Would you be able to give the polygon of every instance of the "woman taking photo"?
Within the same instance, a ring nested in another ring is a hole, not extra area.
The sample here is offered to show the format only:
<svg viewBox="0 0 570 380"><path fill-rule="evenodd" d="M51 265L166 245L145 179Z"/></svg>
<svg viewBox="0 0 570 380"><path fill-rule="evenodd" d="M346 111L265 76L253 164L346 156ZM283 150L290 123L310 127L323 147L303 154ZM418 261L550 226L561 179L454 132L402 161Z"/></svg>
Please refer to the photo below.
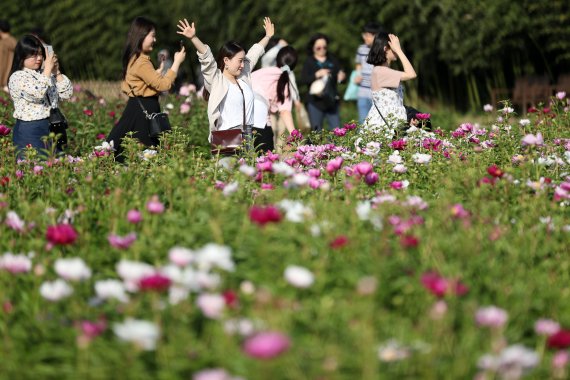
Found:
<svg viewBox="0 0 570 380"><path fill-rule="evenodd" d="M116 160L120 162L125 161L122 152L122 140L129 132L133 132L133 137L146 146L158 146L159 138L149 136L149 122L141 106L150 114L160 112L160 105L157 97L161 92L169 90L175 81L178 70L186 55L184 47L174 54L174 59L171 68L163 75L161 74L162 66L155 70L149 55L152 51L156 40L156 25L151 21L143 17L138 17L131 23L123 54L123 80L120 89L130 97L120 119L108 136L107 142L114 144Z"/></svg>
<svg viewBox="0 0 570 380"><path fill-rule="evenodd" d="M326 80L325 90L319 95L309 93L306 100L309 117L312 131L321 131L324 119L327 119L329 131L340 126L339 103L339 98L337 88L337 83L341 82L345 79L346 75L342 69L339 62L332 54L328 53L328 48L329 40L326 35L319 33L311 37L308 46L308 57L303 67L301 77L301 83L305 85L310 89L314 81L323 79Z"/></svg>
<svg viewBox="0 0 570 380"><path fill-rule="evenodd" d="M293 94L298 93L293 80L291 80L297 61L297 53L295 49L289 45L280 49L276 58L276 66L264 68L257 70L252 73L252 86L256 98L255 100L254 115L255 129L263 129L263 131L254 135L254 144L262 151L274 151L274 146L273 131L272 127L271 115L278 113L288 132L290 133L295 129L292 116Z"/></svg>
<svg viewBox="0 0 570 380"><path fill-rule="evenodd" d="M32 147L40 154L45 155L46 151L53 149L48 144L46 138L49 134L49 123L50 109L57 107L59 99L69 99L73 91L71 82L60 70L57 57L53 51L47 52L39 39L32 35L26 35L16 44L13 63L8 84L9 92L14 104L14 117L16 121L13 131L13 141L16 148L18 160L24 158L24 150L28 145Z"/></svg>
<svg viewBox="0 0 570 380"><path fill-rule="evenodd" d="M212 143L212 132L226 130L240 130L245 133L244 128L248 129L253 126L254 120L253 110L254 106L254 95L251 83L251 71L263 54L269 40L274 34L274 26L268 16L264 20L265 37L251 47L247 53L238 43L232 41L224 43L215 59L210 48L197 37L194 23L190 24L186 19L179 21L177 33L183 35L189 39L197 50L203 76L205 89L209 94L207 110L209 122L210 134L209 139ZM272 130L266 128L260 131L260 138L263 142L273 138Z"/></svg>
<svg viewBox="0 0 570 380"><path fill-rule="evenodd" d="M403 103L404 91L402 82L416 78L416 73L401 47L398 37L392 34L381 32L376 35L366 62L373 65L371 77L371 84L373 105L367 117L367 122L364 129L376 132L384 132L390 137L394 135L396 129L407 124L407 114ZM390 68L390 64L399 59L401 61L404 71L395 70Z"/></svg>

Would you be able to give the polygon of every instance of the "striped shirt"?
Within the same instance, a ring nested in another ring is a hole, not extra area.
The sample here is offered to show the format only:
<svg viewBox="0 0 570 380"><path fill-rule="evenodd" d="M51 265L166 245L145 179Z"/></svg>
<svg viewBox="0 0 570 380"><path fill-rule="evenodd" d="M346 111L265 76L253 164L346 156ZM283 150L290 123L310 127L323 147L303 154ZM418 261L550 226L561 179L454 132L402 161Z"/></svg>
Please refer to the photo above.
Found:
<svg viewBox="0 0 570 380"><path fill-rule="evenodd" d="M361 72L362 80L359 86L358 97L368 98L372 98L371 87L371 77L373 66L367 63L367 59L370 49L367 45L363 44L358 47L355 59L355 63L361 65Z"/></svg>

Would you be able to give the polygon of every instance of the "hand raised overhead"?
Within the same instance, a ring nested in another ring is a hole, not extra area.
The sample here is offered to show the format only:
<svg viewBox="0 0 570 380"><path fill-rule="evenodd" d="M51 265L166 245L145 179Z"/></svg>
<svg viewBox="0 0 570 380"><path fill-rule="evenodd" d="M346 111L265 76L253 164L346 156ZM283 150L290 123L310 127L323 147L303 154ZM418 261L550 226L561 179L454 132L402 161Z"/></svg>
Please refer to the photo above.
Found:
<svg viewBox="0 0 570 380"><path fill-rule="evenodd" d="M192 39L195 35L196 37L196 32L195 23L193 22L190 24L187 19L183 19L185 20L179 20L179 22L177 26L179 30L176 34L180 34L190 39Z"/></svg>

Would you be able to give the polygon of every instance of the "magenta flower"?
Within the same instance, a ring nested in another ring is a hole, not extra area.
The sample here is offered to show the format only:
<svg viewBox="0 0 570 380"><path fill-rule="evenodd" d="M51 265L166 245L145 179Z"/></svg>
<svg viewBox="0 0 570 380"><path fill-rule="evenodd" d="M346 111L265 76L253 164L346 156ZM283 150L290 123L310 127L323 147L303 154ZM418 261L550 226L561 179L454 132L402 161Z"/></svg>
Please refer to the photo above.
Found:
<svg viewBox="0 0 570 380"><path fill-rule="evenodd" d="M396 140L391 142L390 145L391 148L395 150L404 150L406 147L407 143L405 140L401 139L400 140Z"/></svg>
<svg viewBox="0 0 570 380"><path fill-rule="evenodd" d="M89 339L93 339L103 333L107 327L106 321L102 319L96 322L85 320L80 322L79 325L82 334Z"/></svg>
<svg viewBox="0 0 570 380"><path fill-rule="evenodd" d="M147 211L153 214L159 214L163 213L165 209L164 204L160 202L158 196L154 195L147 203L146 205Z"/></svg>
<svg viewBox="0 0 570 380"><path fill-rule="evenodd" d="M252 222L257 224L263 226L269 223L277 223L281 221L282 217L280 212L277 207L273 206L268 206L266 207L253 205L250 209L249 213L249 217Z"/></svg>
<svg viewBox="0 0 570 380"><path fill-rule="evenodd" d="M93 116L93 111L89 109L85 109L84 111L83 109L83 112L85 115L90 117Z"/></svg>
<svg viewBox="0 0 570 380"><path fill-rule="evenodd" d="M180 105L180 112L181 114L185 114L189 113L191 108L190 104L185 102Z"/></svg>
<svg viewBox="0 0 570 380"><path fill-rule="evenodd" d="M335 128L333 131L334 135L340 137L345 136L347 132L347 129L343 128Z"/></svg>
<svg viewBox="0 0 570 380"><path fill-rule="evenodd" d="M77 238L78 234L72 226L68 224L58 224L60 225L48 226L46 234L46 237L49 243L53 245L69 245L74 243Z"/></svg>
<svg viewBox="0 0 570 380"><path fill-rule="evenodd" d="M347 245L348 245L349 241L348 237L344 235L339 235L341 236L337 236L334 240L329 243L329 246L333 249L339 249Z"/></svg>
<svg viewBox="0 0 570 380"><path fill-rule="evenodd" d="M427 272L421 276L421 281L424 287L430 292L436 296L441 298L448 294L452 294L454 295L461 296L467 293L469 289L465 285L458 281L448 279L434 272Z"/></svg>
<svg viewBox="0 0 570 380"><path fill-rule="evenodd" d="M371 186L377 183L379 179L379 175L375 172L371 172L367 174L366 174L364 178L365 182L367 185Z"/></svg>
<svg viewBox="0 0 570 380"><path fill-rule="evenodd" d="M127 249L136 241L137 237L136 232L132 232L122 237L114 234L110 234L108 237L108 241L112 247L119 249Z"/></svg>
<svg viewBox="0 0 570 380"><path fill-rule="evenodd" d="M469 211L468 211L460 204L455 204L451 209L451 213L454 218L461 219L465 219L469 217L470 215Z"/></svg>
<svg viewBox="0 0 570 380"><path fill-rule="evenodd" d="M487 168L487 170L488 174L492 176L492 177L499 178L503 176L504 174L504 172L495 164L492 165Z"/></svg>
<svg viewBox="0 0 570 380"><path fill-rule="evenodd" d="M11 131L12 130L5 125L0 124L0 136L7 136Z"/></svg>
<svg viewBox="0 0 570 380"><path fill-rule="evenodd" d="M318 169L309 169L307 172L308 175L312 177L317 178L321 176L321 171Z"/></svg>
<svg viewBox="0 0 570 380"><path fill-rule="evenodd" d="M270 359L278 356L288 350L291 346L290 339L280 332L263 332L255 335L246 340L243 346L243 348L246 354L254 358L261 359Z"/></svg>
<svg viewBox="0 0 570 380"><path fill-rule="evenodd" d="M136 224L140 223L142 220L142 214L140 211L133 209L131 210L129 210L127 214L127 219L129 223Z"/></svg>
<svg viewBox="0 0 570 380"><path fill-rule="evenodd" d="M420 120L426 120L430 118L431 116L431 114L427 113L417 113L416 116L417 119Z"/></svg>
<svg viewBox="0 0 570 380"><path fill-rule="evenodd" d="M266 161L257 163L256 167L259 172L271 172L272 170L272 161L268 160Z"/></svg>
<svg viewBox="0 0 570 380"><path fill-rule="evenodd" d="M549 337L547 343L550 348L563 349L567 349L570 345L570 330L561 329Z"/></svg>
<svg viewBox="0 0 570 380"><path fill-rule="evenodd" d="M478 309L475 316L476 323L480 326L495 328L501 328L507 322L508 318L508 314L506 311L495 306L490 306Z"/></svg>
<svg viewBox="0 0 570 380"><path fill-rule="evenodd" d="M349 130L353 130L357 128L357 125L354 123L345 123L344 125L344 129Z"/></svg>
<svg viewBox="0 0 570 380"><path fill-rule="evenodd" d="M329 161L326 166L326 171L331 175L335 174L342 166L343 162L343 158L342 157L338 157Z"/></svg>
<svg viewBox="0 0 570 380"><path fill-rule="evenodd" d="M152 275L143 277L139 282L139 289L143 291L155 291L159 292L168 290L172 282L169 278L157 273Z"/></svg>

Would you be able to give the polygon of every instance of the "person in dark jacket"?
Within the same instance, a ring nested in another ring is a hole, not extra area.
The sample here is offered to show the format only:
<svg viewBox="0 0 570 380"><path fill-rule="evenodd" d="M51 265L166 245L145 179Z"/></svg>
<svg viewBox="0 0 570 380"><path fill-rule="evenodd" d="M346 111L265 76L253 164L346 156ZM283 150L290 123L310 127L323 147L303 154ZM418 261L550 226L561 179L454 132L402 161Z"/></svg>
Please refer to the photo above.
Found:
<svg viewBox="0 0 570 380"><path fill-rule="evenodd" d="M326 118L330 130L340 126L339 103L337 84L345 79L346 75L339 62L332 54L328 53L329 38L325 34L318 33L311 37L308 46L308 58L303 66L300 83L307 86L309 92L306 98L307 109L309 116L312 131L321 131L323 127L324 118ZM319 91L321 86L312 84L318 80L326 81L323 92Z"/></svg>

